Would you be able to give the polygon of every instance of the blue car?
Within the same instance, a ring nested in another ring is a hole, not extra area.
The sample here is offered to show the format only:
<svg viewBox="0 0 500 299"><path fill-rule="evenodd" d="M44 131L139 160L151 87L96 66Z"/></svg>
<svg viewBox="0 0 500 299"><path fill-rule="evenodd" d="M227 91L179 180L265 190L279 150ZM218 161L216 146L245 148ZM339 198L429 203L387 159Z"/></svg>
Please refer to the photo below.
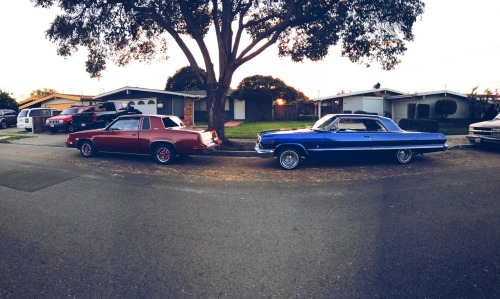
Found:
<svg viewBox="0 0 500 299"><path fill-rule="evenodd" d="M256 152L262 157L277 157L280 166L284 169L289 170L296 169L301 163L303 159L310 159L315 160L332 158L343 152L380 152L392 154L398 162L402 164L409 163L412 158L413 154L419 154L442 151L446 149L446 137L440 133L414 132L402 130L392 119L376 115L356 114L328 114L317 121L311 128L288 130L270 130L261 132L255 147Z"/></svg>

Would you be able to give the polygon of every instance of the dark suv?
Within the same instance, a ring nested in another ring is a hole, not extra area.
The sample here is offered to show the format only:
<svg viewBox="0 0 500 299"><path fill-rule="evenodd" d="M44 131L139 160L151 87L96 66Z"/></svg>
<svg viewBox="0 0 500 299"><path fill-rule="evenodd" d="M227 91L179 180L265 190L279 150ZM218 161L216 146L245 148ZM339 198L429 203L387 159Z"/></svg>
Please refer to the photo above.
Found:
<svg viewBox="0 0 500 299"><path fill-rule="evenodd" d="M0 109L0 127L1 129L5 129L11 126L16 125L17 121L17 112L13 110L9 109Z"/></svg>

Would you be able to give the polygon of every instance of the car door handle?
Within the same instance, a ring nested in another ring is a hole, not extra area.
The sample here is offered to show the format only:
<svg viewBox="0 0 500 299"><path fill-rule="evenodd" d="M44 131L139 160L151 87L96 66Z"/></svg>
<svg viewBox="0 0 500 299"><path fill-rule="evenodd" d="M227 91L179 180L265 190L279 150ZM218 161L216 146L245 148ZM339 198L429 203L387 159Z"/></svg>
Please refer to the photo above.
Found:
<svg viewBox="0 0 500 299"><path fill-rule="evenodd" d="M364 138L372 139L371 138L371 136L364 136Z"/></svg>

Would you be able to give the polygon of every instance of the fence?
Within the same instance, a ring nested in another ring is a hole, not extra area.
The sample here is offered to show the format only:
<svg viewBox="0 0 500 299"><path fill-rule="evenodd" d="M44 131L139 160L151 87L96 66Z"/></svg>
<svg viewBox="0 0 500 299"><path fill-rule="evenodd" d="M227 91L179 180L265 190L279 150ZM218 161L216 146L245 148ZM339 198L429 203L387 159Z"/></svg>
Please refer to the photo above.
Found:
<svg viewBox="0 0 500 299"><path fill-rule="evenodd" d="M281 106L275 105L274 108L274 112L273 119L281 121L290 120L297 120L299 115L315 115L315 109L314 104L290 104L288 105L279 105Z"/></svg>

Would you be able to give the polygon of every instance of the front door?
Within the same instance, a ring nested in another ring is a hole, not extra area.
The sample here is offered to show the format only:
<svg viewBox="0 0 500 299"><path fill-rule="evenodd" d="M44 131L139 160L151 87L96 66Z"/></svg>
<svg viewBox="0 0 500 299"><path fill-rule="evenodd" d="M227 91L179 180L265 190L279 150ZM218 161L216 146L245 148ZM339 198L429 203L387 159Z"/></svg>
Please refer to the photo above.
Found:
<svg viewBox="0 0 500 299"><path fill-rule="evenodd" d="M237 120L245 120L245 100L241 100L235 99L234 102L234 119Z"/></svg>

